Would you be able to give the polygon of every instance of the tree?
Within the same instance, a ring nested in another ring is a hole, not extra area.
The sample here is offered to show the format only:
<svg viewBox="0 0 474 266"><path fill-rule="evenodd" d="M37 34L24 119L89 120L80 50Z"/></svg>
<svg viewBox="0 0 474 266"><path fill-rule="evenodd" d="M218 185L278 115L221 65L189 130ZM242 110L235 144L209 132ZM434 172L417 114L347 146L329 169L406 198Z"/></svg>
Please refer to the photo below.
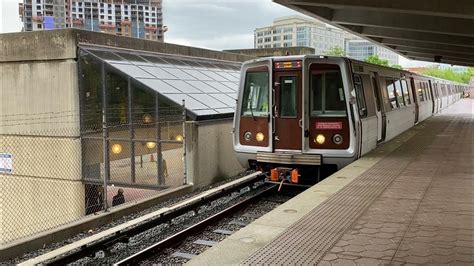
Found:
<svg viewBox="0 0 474 266"><path fill-rule="evenodd" d="M425 75L436 77L456 82L469 84L469 81L472 76L474 76L474 68L471 67L467 69L467 71L462 73L458 73L454 71L450 68L445 69L441 69L437 67L431 67L426 69L421 72L421 73Z"/></svg>
<svg viewBox="0 0 474 266"><path fill-rule="evenodd" d="M390 65L388 61L389 60L382 59L377 55L372 55L370 56L364 60L365 62L380 65L390 67L403 70L403 68L402 66L397 64L393 65Z"/></svg>
<svg viewBox="0 0 474 266"><path fill-rule="evenodd" d="M386 66L388 67L389 65L388 60L382 59L377 55L372 55L368 57L363 61L365 62L379 65Z"/></svg>
<svg viewBox="0 0 474 266"><path fill-rule="evenodd" d="M332 47L325 52L325 55L334 56L345 56L345 52L344 49L338 46L333 46L335 47Z"/></svg>

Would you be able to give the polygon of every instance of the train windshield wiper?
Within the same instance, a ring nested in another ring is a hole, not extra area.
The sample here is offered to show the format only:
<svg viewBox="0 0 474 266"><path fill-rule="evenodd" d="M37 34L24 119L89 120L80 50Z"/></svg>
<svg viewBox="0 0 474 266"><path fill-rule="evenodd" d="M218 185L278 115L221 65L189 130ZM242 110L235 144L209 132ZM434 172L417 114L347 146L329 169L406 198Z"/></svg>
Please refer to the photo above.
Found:
<svg viewBox="0 0 474 266"><path fill-rule="evenodd" d="M253 112L253 99L255 91L254 88L253 83L251 86L251 90L250 105L250 109L251 115L253 120L256 121L256 119Z"/></svg>

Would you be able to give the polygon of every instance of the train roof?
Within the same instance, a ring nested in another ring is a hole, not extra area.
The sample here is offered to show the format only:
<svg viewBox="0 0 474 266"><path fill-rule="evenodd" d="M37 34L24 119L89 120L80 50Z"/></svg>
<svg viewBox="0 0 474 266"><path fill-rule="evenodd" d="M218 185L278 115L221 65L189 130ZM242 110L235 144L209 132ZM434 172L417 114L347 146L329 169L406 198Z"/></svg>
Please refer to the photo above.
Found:
<svg viewBox="0 0 474 266"><path fill-rule="evenodd" d="M272 59L270 60L279 61L297 60L314 59L325 59L323 58L332 59L341 59L352 63L361 64L367 65L380 68L387 70L402 72L410 75L411 76L417 76L438 81L448 82L453 84L465 86L469 86L469 84L466 84L431 76L421 74L412 72L406 70L395 68L388 66L384 66L370 63L363 61L358 60L347 57L338 56L316 55L290 55L288 56L278 56L264 57L247 61L243 63L244 65L249 63L253 63L266 61Z"/></svg>

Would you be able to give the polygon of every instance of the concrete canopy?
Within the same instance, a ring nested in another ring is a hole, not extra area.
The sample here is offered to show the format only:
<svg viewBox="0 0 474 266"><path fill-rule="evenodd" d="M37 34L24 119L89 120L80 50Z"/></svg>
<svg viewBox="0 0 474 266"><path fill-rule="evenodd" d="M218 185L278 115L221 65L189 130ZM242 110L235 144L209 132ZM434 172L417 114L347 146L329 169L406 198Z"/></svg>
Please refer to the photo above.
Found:
<svg viewBox="0 0 474 266"><path fill-rule="evenodd" d="M474 0L466 0L449 1L443 0L313 0L274 0L274 2L324 21L330 24L386 47L410 59L429 61L451 64L470 66L474 66Z"/></svg>

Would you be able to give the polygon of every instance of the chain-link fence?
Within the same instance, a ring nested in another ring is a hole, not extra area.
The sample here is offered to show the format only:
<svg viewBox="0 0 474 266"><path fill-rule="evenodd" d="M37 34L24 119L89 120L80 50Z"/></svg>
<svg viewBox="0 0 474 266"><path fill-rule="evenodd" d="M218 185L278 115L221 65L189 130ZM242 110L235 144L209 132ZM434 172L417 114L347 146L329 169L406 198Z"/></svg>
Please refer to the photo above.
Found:
<svg viewBox="0 0 474 266"><path fill-rule="evenodd" d="M166 110L162 110L160 120L144 116L131 122L111 124L104 123L102 127L85 127L78 111L35 114L0 115L0 245L75 221L92 214L105 211L118 205L133 204L141 200L158 195L165 189L182 185L185 181L184 144L185 134L184 129L185 113L180 105Z"/></svg>

